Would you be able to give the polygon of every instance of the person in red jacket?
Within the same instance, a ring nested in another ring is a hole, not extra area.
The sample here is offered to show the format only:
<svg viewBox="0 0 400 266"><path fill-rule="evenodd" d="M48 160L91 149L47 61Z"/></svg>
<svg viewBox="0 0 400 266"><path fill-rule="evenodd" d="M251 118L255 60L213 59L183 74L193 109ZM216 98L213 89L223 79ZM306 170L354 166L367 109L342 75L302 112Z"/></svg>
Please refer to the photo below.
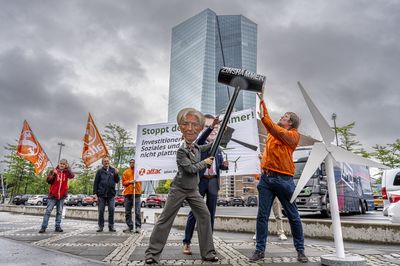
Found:
<svg viewBox="0 0 400 266"><path fill-rule="evenodd" d="M74 174L72 173L70 168L66 159L61 159L58 166L54 169L50 171L48 176L47 181L50 185L47 207L44 215L42 224L39 233L44 233L48 225L49 217L55 205L56 207L55 232L63 232L61 225L62 213L64 201L68 194L68 180L73 178Z"/></svg>

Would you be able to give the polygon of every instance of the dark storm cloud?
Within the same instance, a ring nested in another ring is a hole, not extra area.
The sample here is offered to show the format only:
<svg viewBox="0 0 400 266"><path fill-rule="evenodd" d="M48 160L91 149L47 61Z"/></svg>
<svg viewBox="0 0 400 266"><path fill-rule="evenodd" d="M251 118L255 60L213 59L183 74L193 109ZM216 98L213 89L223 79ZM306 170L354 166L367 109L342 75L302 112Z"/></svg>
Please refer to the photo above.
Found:
<svg viewBox="0 0 400 266"><path fill-rule="evenodd" d="M377 143L382 144L393 142L398 136L400 125L391 121L391 117L400 113L400 95L396 79L400 65L399 36L397 27L400 23L400 5L394 1L232 1L162 1L158 0L139 1L2 1L0 11L0 131L0 146L13 142L19 135L23 120L27 119L47 152L54 162L58 154L57 142L62 141L67 144L64 150L65 157L78 161L82 147L81 143L89 111L101 131L107 123L117 123L130 131L134 137L137 124L164 122L167 116L168 82L171 28L208 7L219 15L242 14L258 24L258 72L267 76L266 98L274 118L278 118L285 110L294 110L304 119L300 131L318 138L318 133L296 84L300 79L329 123L332 112L337 113L339 126L356 120L355 132L366 149ZM0 149L0 157L5 152Z"/></svg>

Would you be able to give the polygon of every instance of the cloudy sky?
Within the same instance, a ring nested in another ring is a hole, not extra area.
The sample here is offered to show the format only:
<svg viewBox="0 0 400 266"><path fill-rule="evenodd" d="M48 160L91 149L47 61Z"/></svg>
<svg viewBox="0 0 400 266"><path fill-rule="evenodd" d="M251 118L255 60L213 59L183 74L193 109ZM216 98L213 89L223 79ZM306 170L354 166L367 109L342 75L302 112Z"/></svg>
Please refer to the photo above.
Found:
<svg viewBox="0 0 400 266"><path fill-rule="evenodd" d="M6 153L3 147L7 143L15 143L21 131L23 120L27 119L37 137L53 162L57 160L58 152L57 142L63 141L66 145L62 155L68 159L78 161L82 150L82 140L89 111L101 131L108 122L116 123L129 130L136 138L136 125L165 122L167 117L171 31L172 27L207 8L214 10L219 15L242 14L258 24L258 73L268 76L265 96L273 118L277 119L285 111L292 110L299 113L302 118L301 133L321 139L296 84L300 80L325 117L332 123L331 114L336 112L338 127L356 121L355 132L365 149L370 150L372 145L392 143L399 137L400 123L395 121L400 114L400 90L397 79L400 68L400 36L398 28L400 24L400 3L396 1L240 1L196 1L188 0L104 1L10 1L0 0L0 158Z"/></svg>

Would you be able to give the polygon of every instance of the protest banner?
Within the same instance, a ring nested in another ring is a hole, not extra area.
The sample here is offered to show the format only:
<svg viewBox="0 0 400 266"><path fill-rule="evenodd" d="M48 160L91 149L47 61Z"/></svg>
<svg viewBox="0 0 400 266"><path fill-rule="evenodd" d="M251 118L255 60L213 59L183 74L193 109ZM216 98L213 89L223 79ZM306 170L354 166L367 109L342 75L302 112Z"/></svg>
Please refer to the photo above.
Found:
<svg viewBox="0 0 400 266"><path fill-rule="evenodd" d="M135 173L137 180L143 181L172 179L177 172L176 153L181 143L181 133L176 123L159 123L161 124L142 125L138 125L136 142ZM260 172L259 165L259 143L257 121L254 110L245 110L232 113L225 133L220 146L225 160L229 161L229 171L221 171L221 176L230 175L237 175L256 174Z"/></svg>

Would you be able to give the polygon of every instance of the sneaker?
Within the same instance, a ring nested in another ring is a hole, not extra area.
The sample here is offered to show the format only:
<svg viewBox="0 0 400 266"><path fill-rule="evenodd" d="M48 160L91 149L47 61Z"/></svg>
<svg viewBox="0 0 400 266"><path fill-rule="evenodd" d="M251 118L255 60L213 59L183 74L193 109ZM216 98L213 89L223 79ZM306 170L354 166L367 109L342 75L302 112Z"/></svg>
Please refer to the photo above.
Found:
<svg viewBox="0 0 400 266"><path fill-rule="evenodd" d="M45 233L46 229L45 228L41 228L39 231L39 233Z"/></svg>
<svg viewBox="0 0 400 266"><path fill-rule="evenodd" d="M115 227L109 227L109 232L115 232L117 231L113 228Z"/></svg>
<svg viewBox="0 0 400 266"><path fill-rule="evenodd" d="M127 228L123 230L123 233L131 233L133 229L131 228Z"/></svg>
<svg viewBox="0 0 400 266"><path fill-rule="evenodd" d="M264 257L265 256L263 251L255 250L251 258L250 259L251 262L253 262L263 259Z"/></svg>
<svg viewBox="0 0 400 266"><path fill-rule="evenodd" d="M255 233L252 239L255 240L256 240L256 235Z"/></svg>
<svg viewBox="0 0 400 266"><path fill-rule="evenodd" d="M278 236L279 240L283 241L287 240L287 236L286 238L285 234L281 233L283 234L281 234Z"/></svg>
<svg viewBox="0 0 400 266"><path fill-rule="evenodd" d="M308 261L308 259L304 253L304 252L302 249L301 251L297 251L297 256L298 254L297 260L302 263L307 263Z"/></svg>
<svg viewBox="0 0 400 266"><path fill-rule="evenodd" d="M99 227L97 231L95 232L103 232L103 227Z"/></svg>
<svg viewBox="0 0 400 266"><path fill-rule="evenodd" d="M55 232L63 232L63 229L60 227L56 227L55 230Z"/></svg>
<svg viewBox="0 0 400 266"><path fill-rule="evenodd" d="M183 244L182 251L185 255L192 255L191 248L190 249L190 244Z"/></svg>

